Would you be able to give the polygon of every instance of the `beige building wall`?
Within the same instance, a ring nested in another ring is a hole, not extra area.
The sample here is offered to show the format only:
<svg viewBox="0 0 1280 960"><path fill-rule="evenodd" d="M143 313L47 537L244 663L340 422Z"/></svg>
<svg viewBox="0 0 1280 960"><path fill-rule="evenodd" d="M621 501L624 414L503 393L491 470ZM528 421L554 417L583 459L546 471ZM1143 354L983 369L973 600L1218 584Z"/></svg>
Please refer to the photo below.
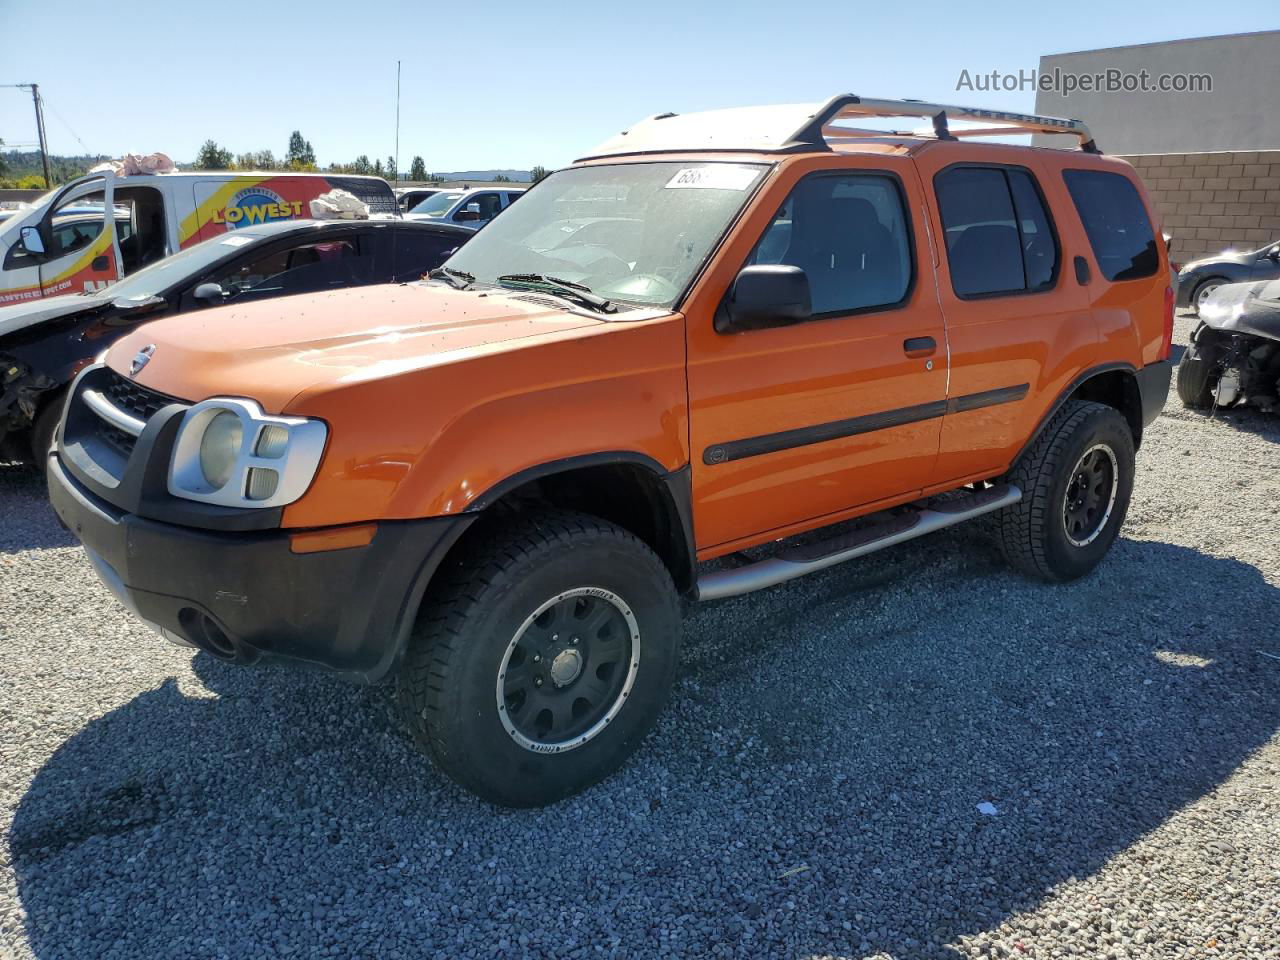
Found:
<svg viewBox="0 0 1280 960"><path fill-rule="evenodd" d="M1254 249L1280 238L1280 150L1131 155L1121 157L1134 165L1149 192L1165 231L1173 236L1170 253L1175 262L1182 263L1231 248Z"/></svg>

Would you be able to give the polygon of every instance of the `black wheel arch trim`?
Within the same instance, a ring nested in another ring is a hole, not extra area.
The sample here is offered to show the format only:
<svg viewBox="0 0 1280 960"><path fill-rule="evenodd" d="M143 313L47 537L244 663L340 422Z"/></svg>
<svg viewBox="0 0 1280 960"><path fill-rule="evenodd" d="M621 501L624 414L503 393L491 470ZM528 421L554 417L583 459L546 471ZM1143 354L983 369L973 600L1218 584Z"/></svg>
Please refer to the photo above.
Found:
<svg viewBox="0 0 1280 960"><path fill-rule="evenodd" d="M1138 395L1141 416L1140 425L1145 427L1157 416L1167 396L1172 366L1168 361L1158 361L1140 369L1127 362L1109 362L1092 367L1082 372L1065 387L1046 411L1031 434L1010 463L1010 468L1024 457L1062 406L1083 386L1090 380L1107 373L1122 372L1131 376ZM1142 433L1141 428L1134 430L1135 450L1140 446ZM1150 395L1144 391L1144 381L1149 381ZM1158 387L1163 377L1163 393ZM1148 411L1153 410L1148 420ZM1159 402L1154 401L1159 395Z"/></svg>
<svg viewBox="0 0 1280 960"><path fill-rule="evenodd" d="M514 473L488 487L463 511L463 515L474 515L489 509L509 494L530 482L593 467L623 465L637 466L650 474L666 494L667 506L680 529L666 531L671 539L664 544L673 563L672 575L682 595L694 589L696 554L692 500L692 471L689 463L671 471L651 456L636 451L616 450L577 455L545 462Z"/></svg>

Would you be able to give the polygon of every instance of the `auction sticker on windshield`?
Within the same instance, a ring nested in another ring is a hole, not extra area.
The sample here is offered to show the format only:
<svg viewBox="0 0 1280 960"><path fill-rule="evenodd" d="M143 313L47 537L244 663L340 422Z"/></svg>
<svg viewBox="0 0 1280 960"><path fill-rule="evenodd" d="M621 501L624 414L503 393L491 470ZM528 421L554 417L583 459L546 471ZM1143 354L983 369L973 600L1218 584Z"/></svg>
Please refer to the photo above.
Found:
<svg viewBox="0 0 1280 960"><path fill-rule="evenodd" d="M758 168L728 164L714 164L703 167L680 169L664 186L668 189L692 188L699 189L721 189L742 191L751 186L759 172Z"/></svg>

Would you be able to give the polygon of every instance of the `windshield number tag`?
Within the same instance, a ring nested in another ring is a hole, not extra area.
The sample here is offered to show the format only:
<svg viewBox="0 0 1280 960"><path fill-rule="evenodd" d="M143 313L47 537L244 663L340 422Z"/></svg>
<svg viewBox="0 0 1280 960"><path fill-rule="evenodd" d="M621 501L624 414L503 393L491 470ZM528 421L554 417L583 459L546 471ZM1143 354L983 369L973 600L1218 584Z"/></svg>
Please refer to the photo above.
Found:
<svg viewBox="0 0 1280 960"><path fill-rule="evenodd" d="M758 175L754 168L723 164L714 164L705 167L680 169L665 185L665 189L717 189L742 191L748 188Z"/></svg>

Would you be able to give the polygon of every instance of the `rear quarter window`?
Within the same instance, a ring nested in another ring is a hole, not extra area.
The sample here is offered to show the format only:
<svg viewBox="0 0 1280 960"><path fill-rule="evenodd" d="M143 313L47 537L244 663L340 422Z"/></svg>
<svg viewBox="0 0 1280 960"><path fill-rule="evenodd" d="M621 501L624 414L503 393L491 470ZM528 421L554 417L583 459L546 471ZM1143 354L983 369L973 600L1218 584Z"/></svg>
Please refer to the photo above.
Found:
<svg viewBox="0 0 1280 960"><path fill-rule="evenodd" d="M1153 230L1140 195L1131 181L1121 174L1100 171L1066 170L1062 175L1084 227L1100 271L1108 281L1122 281L1152 276L1159 268L1159 254Z"/></svg>

